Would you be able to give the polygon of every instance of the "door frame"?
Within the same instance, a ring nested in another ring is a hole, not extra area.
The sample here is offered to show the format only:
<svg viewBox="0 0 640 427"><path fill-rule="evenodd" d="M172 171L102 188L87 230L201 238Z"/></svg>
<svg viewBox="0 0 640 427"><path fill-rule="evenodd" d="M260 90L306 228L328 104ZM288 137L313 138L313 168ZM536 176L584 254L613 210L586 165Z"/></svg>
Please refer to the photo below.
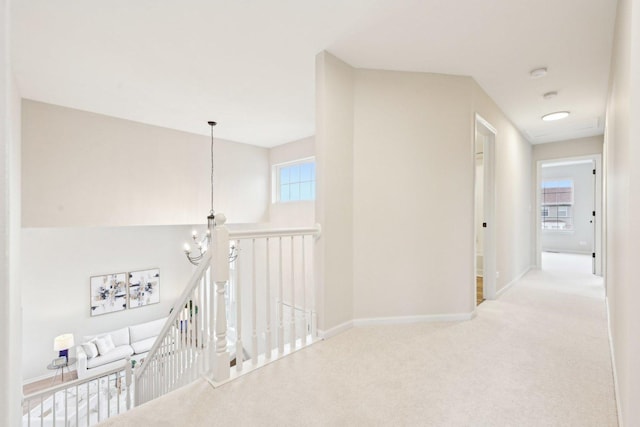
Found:
<svg viewBox="0 0 640 427"><path fill-rule="evenodd" d="M557 163L587 160L593 160L596 172L594 202L596 211L594 233L594 246L593 250L595 254L595 275L599 276L603 276L603 252L606 248L603 244L603 218L604 214L603 195L602 154L594 154L592 155L574 156L568 157L538 160L536 167L536 185L535 189L536 231L535 235L536 263L537 270L542 268L541 257L542 250L541 233L541 221L542 221L540 209L541 199L540 189L542 181L542 164L551 163Z"/></svg>
<svg viewBox="0 0 640 427"><path fill-rule="evenodd" d="M483 247L483 296L485 300L494 300L496 296L496 281L497 277L496 258L495 206L495 145L497 129L479 114L475 112L473 145L474 173L474 208L473 262L474 271L473 280L473 294L474 306L476 306L476 275L477 269L476 258L476 236L479 231L484 232ZM488 227L478 230L475 219L475 187L476 183L475 150L479 133L486 137L483 143L483 218Z"/></svg>

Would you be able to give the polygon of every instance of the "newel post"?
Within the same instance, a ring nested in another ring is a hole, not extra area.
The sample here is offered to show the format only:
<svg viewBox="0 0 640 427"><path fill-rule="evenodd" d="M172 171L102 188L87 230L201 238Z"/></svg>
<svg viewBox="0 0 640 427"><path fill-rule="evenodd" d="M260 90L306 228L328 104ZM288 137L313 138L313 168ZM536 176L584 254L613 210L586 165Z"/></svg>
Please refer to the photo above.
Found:
<svg viewBox="0 0 640 427"><path fill-rule="evenodd" d="M215 216L215 225L211 242L212 246L211 269L211 280L215 287L216 298L215 329L215 351L212 358L212 372L214 381L222 381L230 378L230 357L227 348L227 329L225 295L225 286L229 279L229 233L225 225L226 219L223 213Z"/></svg>

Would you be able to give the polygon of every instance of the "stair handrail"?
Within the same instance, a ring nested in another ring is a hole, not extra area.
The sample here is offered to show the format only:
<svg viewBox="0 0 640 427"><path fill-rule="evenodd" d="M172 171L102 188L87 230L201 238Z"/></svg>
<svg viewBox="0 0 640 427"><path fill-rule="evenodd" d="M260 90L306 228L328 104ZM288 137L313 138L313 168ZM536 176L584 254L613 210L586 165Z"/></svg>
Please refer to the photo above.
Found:
<svg viewBox="0 0 640 427"><path fill-rule="evenodd" d="M172 308L170 314L145 359L151 360L156 354L162 343L168 334L172 326L180 314L181 309L187 304L194 289L199 285L200 281L205 274L207 269L211 267L211 251L207 251L177 301ZM140 367L134 370L134 376L137 381L144 373L150 364L142 362Z"/></svg>
<svg viewBox="0 0 640 427"><path fill-rule="evenodd" d="M229 229L229 236L230 240L241 239L264 238L291 236L312 235L318 238L321 234L321 228L320 224L316 224L312 227L281 228L258 229L238 230Z"/></svg>
<svg viewBox="0 0 640 427"><path fill-rule="evenodd" d="M78 390L85 385L87 385L87 400L91 399L91 394L88 388L91 383L98 381L95 394L100 398L100 386L99 381L104 378L110 379L112 375L118 376L123 375L122 379L125 387L125 408L120 408L119 403L116 404L117 413L114 416L131 409L133 406L131 389L132 383L132 368L129 355L124 363L116 367L100 373L89 376L85 378L77 379L49 387L43 390L33 392L22 396L21 403L24 411L25 403L27 404L26 412L23 413L23 426L27 416L27 426L31 426L31 411L39 406L41 410L44 403L45 398L51 398L54 405L55 401L55 395L61 391ZM78 408L80 401L76 395L76 409L75 416L69 414L63 409L65 425L74 418L78 419L79 415ZM86 410L87 422L89 426L91 413L88 406ZM45 415L40 415L41 423L35 422L38 426L43 424ZM112 417L110 409L106 415L106 419ZM32 402L37 402L39 399L40 403L32 406ZM98 420L100 423L100 413L98 410ZM110 407L109 401L106 407Z"/></svg>

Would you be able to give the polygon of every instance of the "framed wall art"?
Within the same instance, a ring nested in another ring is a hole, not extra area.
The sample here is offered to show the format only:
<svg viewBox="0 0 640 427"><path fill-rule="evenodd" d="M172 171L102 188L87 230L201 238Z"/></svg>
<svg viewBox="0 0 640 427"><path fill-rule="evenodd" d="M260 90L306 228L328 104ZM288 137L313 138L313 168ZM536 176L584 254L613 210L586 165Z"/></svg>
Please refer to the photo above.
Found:
<svg viewBox="0 0 640 427"><path fill-rule="evenodd" d="M121 311L127 308L127 277L126 273L117 273L98 276L94 276L90 278L90 312L91 316L96 316L113 312Z"/></svg>
<svg viewBox="0 0 640 427"><path fill-rule="evenodd" d="M160 302L160 277L159 268L152 269L129 272L128 283L128 308L136 308Z"/></svg>

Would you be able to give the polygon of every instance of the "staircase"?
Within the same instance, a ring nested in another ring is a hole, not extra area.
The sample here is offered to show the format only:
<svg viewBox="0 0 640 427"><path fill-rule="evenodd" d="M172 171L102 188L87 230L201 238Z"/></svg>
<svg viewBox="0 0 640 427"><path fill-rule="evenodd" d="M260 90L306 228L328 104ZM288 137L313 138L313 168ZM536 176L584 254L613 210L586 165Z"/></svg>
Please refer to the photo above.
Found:
<svg viewBox="0 0 640 427"><path fill-rule="evenodd" d="M314 239L320 235L319 227L311 228L243 231L229 232L224 223L224 217L220 215L212 234L211 245L175 305L157 340L142 364L134 369L134 405L138 405L158 397L202 377L217 386L313 343L316 339L315 289L313 281L313 254ZM230 260L229 249L232 244L236 248L237 256Z"/></svg>

